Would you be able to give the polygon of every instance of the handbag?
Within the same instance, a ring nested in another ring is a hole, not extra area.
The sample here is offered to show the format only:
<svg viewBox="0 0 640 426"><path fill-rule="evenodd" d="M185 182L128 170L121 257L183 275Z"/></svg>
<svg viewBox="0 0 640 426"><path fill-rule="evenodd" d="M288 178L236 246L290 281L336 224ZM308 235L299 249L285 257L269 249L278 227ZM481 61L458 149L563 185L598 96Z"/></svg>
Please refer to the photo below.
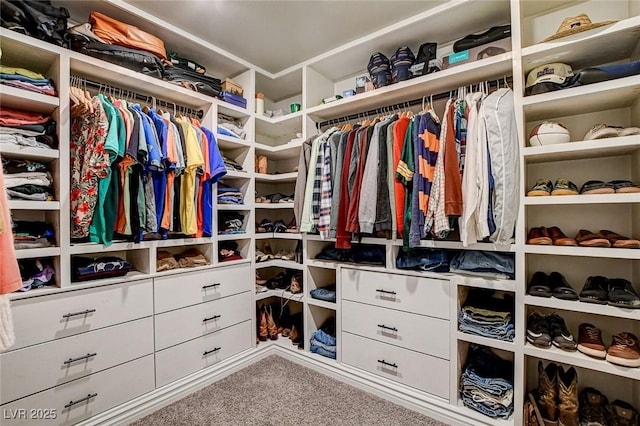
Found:
<svg viewBox="0 0 640 426"><path fill-rule="evenodd" d="M146 50L163 59L167 59L164 43L162 40L132 25L127 24L97 12L91 12L89 21L96 36L97 36L109 44L113 44L134 49Z"/></svg>

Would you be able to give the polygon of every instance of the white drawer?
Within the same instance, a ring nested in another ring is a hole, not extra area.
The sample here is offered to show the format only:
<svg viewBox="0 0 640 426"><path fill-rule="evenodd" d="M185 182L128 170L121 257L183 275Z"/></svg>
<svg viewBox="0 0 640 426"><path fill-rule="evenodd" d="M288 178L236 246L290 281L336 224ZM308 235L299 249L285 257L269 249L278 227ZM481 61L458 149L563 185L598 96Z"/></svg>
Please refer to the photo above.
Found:
<svg viewBox="0 0 640 426"><path fill-rule="evenodd" d="M155 316L155 349L159 350L217 331L235 324L251 319L251 305L254 297L249 291L230 297L163 313Z"/></svg>
<svg viewBox="0 0 640 426"><path fill-rule="evenodd" d="M344 300L342 304L342 330L355 334L441 358L449 359L450 346L449 321L420 315L363 304Z"/></svg>
<svg viewBox="0 0 640 426"><path fill-rule="evenodd" d="M12 401L126 362L153 353L153 319L149 317L142 319L89 332L6 353L0 355L0 403ZM78 359L90 354L94 356ZM76 361L69 362L72 358Z"/></svg>
<svg viewBox="0 0 640 426"><path fill-rule="evenodd" d="M250 264L231 267L226 267L156 278L154 282L155 288L154 297L156 313L164 312L217 299L250 290L254 285L254 280L251 276Z"/></svg>
<svg viewBox="0 0 640 426"><path fill-rule="evenodd" d="M62 293L47 296L16 300L12 302L12 309L16 342L12 350L31 345L69 336L152 315L153 311L152 286L151 280L147 280Z"/></svg>
<svg viewBox="0 0 640 426"><path fill-rule="evenodd" d="M449 320L450 311L449 307L451 290L449 281L429 278L401 275L380 272L362 271L350 269L342 269L341 282L342 299L395 309Z"/></svg>
<svg viewBox="0 0 640 426"><path fill-rule="evenodd" d="M404 384L449 400L449 361L394 346L344 332L342 332L342 362L362 369L378 375Z"/></svg>
<svg viewBox="0 0 640 426"><path fill-rule="evenodd" d="M118 366L65 384L43 392L3 405L0 409L3 413L2 426L35 425L49 426L54 425L72 425L90 417L133 399L154 389L154 364L152 354ZM54 411L55 421L50 418L39 420L35 418Z"/></svg>
<svg viewBox="0 0 640 426"><path fill-rule="evenodd" d="M196 371L210 366L226 358L250 348L254 334L252 330L252 321L246 321L234 326L212 333L164 350L156 352L156 386L160 387Z"/></svg>

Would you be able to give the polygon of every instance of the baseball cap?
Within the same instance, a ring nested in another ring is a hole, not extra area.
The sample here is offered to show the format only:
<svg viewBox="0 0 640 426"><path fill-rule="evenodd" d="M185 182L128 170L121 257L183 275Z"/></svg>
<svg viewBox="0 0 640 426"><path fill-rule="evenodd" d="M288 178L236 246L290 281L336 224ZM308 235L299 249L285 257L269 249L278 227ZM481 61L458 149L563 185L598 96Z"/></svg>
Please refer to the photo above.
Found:
<svg viewBox="0 0 640 426"><path fill-rule="evenodd" d="M562 63L551 63L535 68L528 74L525 87L529 88L537 84L544 83L553 83L562 85L566 82L568 78L573 77L574 73L569 65Z"/></svg>

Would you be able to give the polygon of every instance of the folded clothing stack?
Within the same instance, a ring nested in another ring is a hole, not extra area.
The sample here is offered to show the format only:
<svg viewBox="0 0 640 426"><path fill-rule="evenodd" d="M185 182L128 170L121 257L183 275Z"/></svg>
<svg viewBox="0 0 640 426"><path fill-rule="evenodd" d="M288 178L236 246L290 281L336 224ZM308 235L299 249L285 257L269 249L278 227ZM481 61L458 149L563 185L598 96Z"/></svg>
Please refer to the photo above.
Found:
<svg viewBox="0 0 640 426"><path fill-rule="evenodd" d="M157 251L157 262L156 271L159 272L181 268L178 262L175 258L170 252L166 251Z"/></svg>
<svg viewBox="0 0 640 426"><path fill-rule="evenodd" d="M218 184L218 191L217 200L218 204L244 204L244 196L240 189L235 187L228 187L223 184Z"/></svg>
<svg viewBox="0 0 640 426"><path fill-rule="evenodd" d="M54 231L52 226L44 222L36 221L13 220L12 223L12 227L14 243L14 248L18 250L22 249L43 248L52 246L54 243Z"/></svg>
<svg viewBox="0 0 640 426"><path fill-rule="evenodd" d="M40 201L50 201L54 198L51 193L51 188L53 179L46 165L39 162L27 160L3 158L2 163L3 170L5 175L4 180L5 188L9 199L18 199Z"/></svg>
<svg viewBox="0 0 640 426"><path fill-rule="evenodd" d="M235 161L224 156L222 156L224 164L227 169L232 169L238 171L243 171L243 167L238 163Z"/></svg>
<svg viewBox="0 0 640 426"><path fill-rule="evenodd" d="M384 266L386 261L386 256L384 247L372 245L362 245L353 245L351 249L336 249L335 247L331 246L324 249L316 256L316 259L343 262L349 262Z"/></svg>
<svg viewBox="0 0 640 426"><path fill-rule="evenodd" d="M237 234L246 233L246 230L242 229L244 221L244 215L236 212L223 211L219 213L219 234Z"/></svg>
<svg viewBox="0 0 640 426"><path fill-rule="evenodd" d="M48 258L38 258L34 259L22 259L18 261L23 287L18 291L27 291L32 289L39 288L45 285L53 285L54 284L55 271L52 260Z"/></svg>
<svg viewBox="0 0 640 426"><path fill-rule="evenodd" d="M219 134L238 138L245 139L246 133L243 128L243 125L241 121L233 117L225 115L226 114L218 113L218 132Z"/></svg>
<svg viewBox="0 0 640 426"><path fill-rule="evenodd" d="M436 249L416 248L409 251L400 250L400 251L396 260L396 266L398 269L430 271L435 272L449 272L449 259L446 251L442 249Z"/></svg>
<svg viewBox="0 0 640 426"><path fill-rule="evenodd" d="M336 331L335 318L329 317L320 328L311 335L310 340L310 351L329 358L336 359Z"/></svg>
<svg viewBox="0 0 640 426"><path fill-rule="evenodd" d="M72 266L73 281L84 281L98 279L124 276L131 270L132 266L128 261L115 256L108 256L93 258L77 256L72 258L71 262Z"/></svg>
<svg viewBox="0 0 640 426"><path fill-rule="evenodd" d="M0 65L0 83L10 86L15 87L34 92L52 96L56 96L56 92L52 80L39 73L23 68L19 68Z"/></svg>
<svg viewBox="0 0 640 426"><path fill-rule="evenodd" d="M514 407L513 400L513 363L499 357L486 347L472 345L467 360L467 364L461 377L461 397L465 406L492 418L508 418L513 412Z"/></svg>
<svg viewBox="0 0 640 426"><path fill-rule="evenodd" d="M0 109L0 144L5 143L46 149L57 148L56 128L56 124L51 117L38 113L16 110L2 106Z"/></svg>
<svg viewBox="0 0 640 426"><path fill-rule="evenodd" d="M237 242L233 241L223 241L219 243L219 262L226 262L235 260L239 260L243 259L240 252L238 250L238 246Z"/></svg>
<svg viewBox="0 0 640 426"><path fill-rule="evenodd" d="M175 256L176 259L180 267L184 268L189 267L193 267L209 265L210 263L201 252L195 248L189 248L188 250L182 253Z"/></svg>
<svg viewBox="0 0 640 426"><path fill-rule="evenodd" d="M462 251L455 256L451 261L450 266L450 272L467 274L500 279L515 279L515 258L513 253L494 252L486 251Z"/></svg>
<svg viewBox="0 0 640 426"><path fill-rule="evenodd" d="M228 91L222 91L217 95L220 99L230 104L238 106L242 108L246 108L247 104L246 98Z"/></svg>
<svg viewBox="0 0 640 426"><path fill-rule="evenodd" d="M505 294L501 297L497 296L494 291L482 289L471 289L468 294L465 304L461 309L459 315L459 330L465 333L472 334L504 341L513 341L515 334L515 329L513 320L514 312L514 304L513 297L509 294Z"/></svg>
<svg viewBox="0 0 640 426"><path fill-rule="evenodd" d="M325 287L313 289L310 292L311 297L320 300L331 302L336 302L336 282Z"/></svg>

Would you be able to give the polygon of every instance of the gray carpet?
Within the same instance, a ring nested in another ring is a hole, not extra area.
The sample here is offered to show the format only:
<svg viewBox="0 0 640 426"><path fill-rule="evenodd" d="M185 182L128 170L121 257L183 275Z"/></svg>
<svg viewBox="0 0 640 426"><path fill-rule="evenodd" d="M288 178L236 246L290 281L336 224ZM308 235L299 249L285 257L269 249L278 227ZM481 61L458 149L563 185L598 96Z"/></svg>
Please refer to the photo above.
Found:
<svg viewBox="0 0 640 426"><path fill-rule="evenodd" d="M406 425L445 426L442 423L387 401L277 356L272 355L146 417L135 422L133 426L222 425L365 425L397 426Z"/></svg>

